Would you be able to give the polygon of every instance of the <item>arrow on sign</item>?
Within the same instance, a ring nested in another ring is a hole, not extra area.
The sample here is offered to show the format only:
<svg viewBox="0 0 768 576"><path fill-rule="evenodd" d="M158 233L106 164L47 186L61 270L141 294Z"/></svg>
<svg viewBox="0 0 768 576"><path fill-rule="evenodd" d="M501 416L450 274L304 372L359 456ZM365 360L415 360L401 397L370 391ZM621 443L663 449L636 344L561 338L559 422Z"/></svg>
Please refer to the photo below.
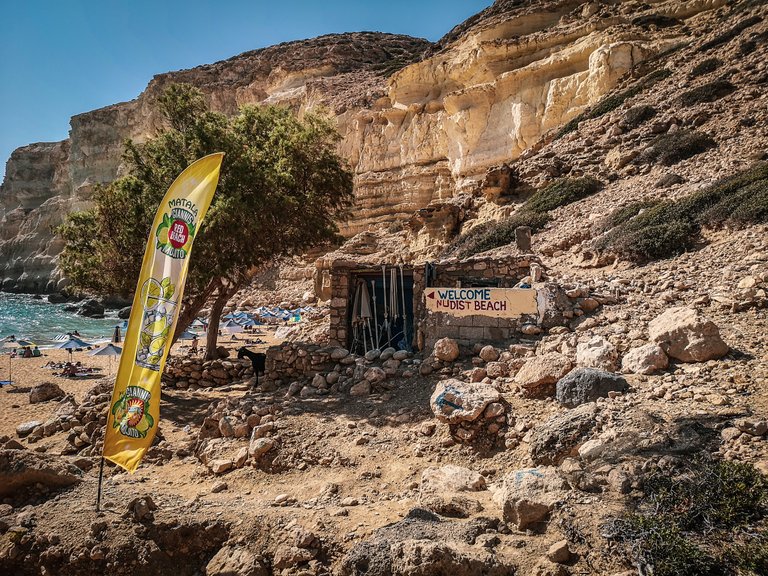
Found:
<svg viewBox="0 0 768 576"><path fill-rule="evenodd" d="M435 297L435 292L433 291L427 295L428 297L429 298L434 299Z"/></svg>

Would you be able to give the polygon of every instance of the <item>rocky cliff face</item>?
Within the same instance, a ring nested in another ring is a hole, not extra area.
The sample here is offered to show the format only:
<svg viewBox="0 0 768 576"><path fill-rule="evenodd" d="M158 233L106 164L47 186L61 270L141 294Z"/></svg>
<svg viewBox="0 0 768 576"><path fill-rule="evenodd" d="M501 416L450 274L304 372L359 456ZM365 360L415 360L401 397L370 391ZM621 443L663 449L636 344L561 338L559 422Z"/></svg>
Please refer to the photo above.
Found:
<svg viewBox="0 0 768 576"><path fill-rule="evenodd" d="M138 99L73 117L69 139L63 143L31 145L15 151L8 163L7 175L0 191L0 276L3 290L51 290L63 284L54 268L59 247L49 231L66 212L86 205L95 185L119 175L122 140L127 137L142 140L160 127L153 107L157 96L169 82L188 82L202 88L213 108L229 113L247 103L280 103L301 110L322 106L335 115L343 138L340 148L356 174L357 211L343 229L349 236L376 225L410 217L415 211L466 192L476 192L488 169L515 159L552 129L568 121L612 89L626 73L646 59L688 38L687 20L725 4L725 0L606 4L574 1L518 2L503 0L458 26L436 45L414 38L375 33L335 35L270 47L210 65L156 76Z"/></svg>

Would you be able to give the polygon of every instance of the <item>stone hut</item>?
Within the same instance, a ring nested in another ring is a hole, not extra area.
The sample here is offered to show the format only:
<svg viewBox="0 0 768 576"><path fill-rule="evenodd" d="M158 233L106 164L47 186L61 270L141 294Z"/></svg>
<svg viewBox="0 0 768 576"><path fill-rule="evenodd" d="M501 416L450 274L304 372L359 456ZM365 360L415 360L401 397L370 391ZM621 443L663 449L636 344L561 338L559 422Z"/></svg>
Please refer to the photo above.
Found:
<svg viewBox="0 0 768 576"><path fill-rule="evenodd" d="M338 259L330 265L330 345L362 352L359 322L355 324L355 294L364 283L369 295L376 293L376 319L372 308L369 331L362 330L369 346L372 334L378 331L380 348L387 347L382 342L382 328L385 321L383 303L385 282L390 282L394 276L397 280L399 317L391 328L397 332L397 338L387 342L388 345L418 351L431 348L436 340L447 336L458 340L461 345L470 346L478 342L491 343L509 340L523 324L541 324L545 319L543 312L547 305L547 291L542 283L543 268L537 256L523 255L474 257L464 260L453 259L415 264L377 266L351 259ZM535 281L543 294L538 314L502 318L483 313L458 317L448 313L431 311L426 304L425 291L431 287L456 288L512 288L522 286L531 287Z"/></svg>

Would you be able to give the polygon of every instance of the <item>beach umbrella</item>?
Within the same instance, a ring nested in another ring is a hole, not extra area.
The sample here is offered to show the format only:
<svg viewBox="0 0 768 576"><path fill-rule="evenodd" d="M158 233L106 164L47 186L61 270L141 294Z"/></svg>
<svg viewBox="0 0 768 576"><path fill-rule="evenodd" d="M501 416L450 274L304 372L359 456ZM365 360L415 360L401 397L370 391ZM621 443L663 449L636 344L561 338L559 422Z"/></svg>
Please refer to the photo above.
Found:
<svg viewBox="0 0 768 576"><path fill-rule="evenodd" d="M373 303L373 315L375 326L375 343L376 349L380 349L379 334L378 318L377 311L376 286L375 280L371 280L371 291Z"/></svg>
<svg viewBox="0 0 768 576"><path fill-rule="evenodd" d="M402 263L399 268L400 270L401 295L402 299L403 329L403 336L406 348L405 349L410 351L411 347L411 344L408 337L408 322L406 306L405 287L403 266Z"/></svg>
<svg viewBox="0 0 768 576"><path fill-rule="evenodd" d="M12 377L12 356L9 351L9 356L8 381L0 381L0 386L8 384L13 384ZM5 348L11 349L12 348L16 348L20 345L14 340L7 339L3 346Z"/></svg>
<svg viewBox="0 0 768 576"><path fill-rule="evenodd" d="M91 356L119 356L122 352L122 348L115 345L111 343L109 343L104 346L96 349L88 353Z"/></svg>
<svg viewBox="0 0 768 576"><path fill-rule="evenodd" d="M231 320L230 320L225 323L220 325L220 329L225 333L233 334L242 332L244 331L244 327Z"/></svg>
<svg viewBox="0 0 768 576"><path fill-rule="evenodd" d="M82 349L88 347L90 344L78 338L73 336L68 340L57 345L53 348L59 349L63 349L68 350L71 362L72 354L75 349Z"/></svg>
<svg viewBox="0 0 768 576"><path fill-rule="evenodd" d="M7 337L2 347L10 349L22 348L28 346L35 346L34 342L22 339L16 339L12 337ZM9 376L7 381L1 381L5 384L12 384L12 356L9 352Z"/></svg>
<svg viewBox="0 0 768 576"><path fill-rule="evenodd" d="M122 352L122 348L116 346L111 343L107 343L104 347L98 348L88 353L91 356L106 356L110 357L109 362L109 369L111 373L112 367L112 356L120 356Z"/></svg>
<svg viewBox="0 0 768 576"><path fill-rule="evenodd" d="M179 340L191 340L199 337L198 336L198 335L192 332L185 330L178 337Z"/></svg>

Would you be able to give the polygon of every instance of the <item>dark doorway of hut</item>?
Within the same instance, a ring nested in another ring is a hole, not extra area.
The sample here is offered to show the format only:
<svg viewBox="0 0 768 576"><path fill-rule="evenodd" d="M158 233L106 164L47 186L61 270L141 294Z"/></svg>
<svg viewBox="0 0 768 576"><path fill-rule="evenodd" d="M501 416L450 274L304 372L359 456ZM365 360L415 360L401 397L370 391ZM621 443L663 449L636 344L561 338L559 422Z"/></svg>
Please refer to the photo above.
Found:
<svg viewBox="0 0 768 576"><path fill-rule="evenodd" d="M398 266L385 266L380 269L368 269L351 272L350 304L348 317L349 351L362 356L372 350L383 350L390 347L396 350L411 350L414 337L413 305L414 293L412 269Z"/></svg>

